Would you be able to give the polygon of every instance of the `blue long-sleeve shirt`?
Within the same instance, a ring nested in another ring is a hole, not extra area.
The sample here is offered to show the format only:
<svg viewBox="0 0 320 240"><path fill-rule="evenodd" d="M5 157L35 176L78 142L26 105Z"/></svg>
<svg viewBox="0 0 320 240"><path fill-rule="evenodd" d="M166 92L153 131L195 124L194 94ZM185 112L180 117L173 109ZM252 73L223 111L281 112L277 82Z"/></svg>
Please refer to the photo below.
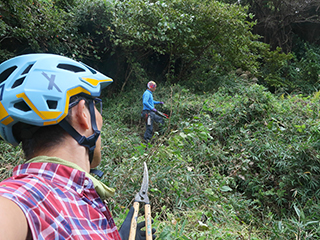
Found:
<svg viewBox="0 0 320 240"><path fill-rule="evenodd" d="M142 98L143 100L143 110L152 110L154 108L154 104L158 104L161 102L159 101L154 101L153 99L152 90L151 92L148 88L144 93Z"/></svg>

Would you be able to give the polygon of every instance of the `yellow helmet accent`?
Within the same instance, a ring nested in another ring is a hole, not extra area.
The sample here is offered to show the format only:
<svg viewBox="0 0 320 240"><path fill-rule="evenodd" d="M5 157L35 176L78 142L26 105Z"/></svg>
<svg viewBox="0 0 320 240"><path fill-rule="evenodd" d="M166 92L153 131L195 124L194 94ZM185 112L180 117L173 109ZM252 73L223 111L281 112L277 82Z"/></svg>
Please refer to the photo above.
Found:
<svg viewBox="0 0 320 240"><path fill-rule="evenodd" d="M2 121L3 120L9 115L4 107L0 101L0 120Z"/></svg>
<svg viewBox="0 0 320 240"><path fill-rule="evenodd" d="M114 80L110 79L106 79L100 80L89 78L83 78L85 77L81 78L86 81L91 84L91 85L96 86L100 83L105 82L111 82Z"/></svg>
<svg viewBox="0 0 320 240"><path fill-rule="evenodd" d="M84 93L88 95L91 95L91 93L85 89L81 87L77 87L73 89L68 90L66 94L66 101L65 108L63 113L63 115L61 111L39 111L31 101L26 95L25 93L21 93L16 95L17 98L23 98L24 100L35 113L44 120L53 119L54 119L58 117L62 114L62 116L58 119L56 121L52 121L44 122L43 125L50 125L58 123L64 118L67 116L70 97L76 95L80 93Z"/></svg>

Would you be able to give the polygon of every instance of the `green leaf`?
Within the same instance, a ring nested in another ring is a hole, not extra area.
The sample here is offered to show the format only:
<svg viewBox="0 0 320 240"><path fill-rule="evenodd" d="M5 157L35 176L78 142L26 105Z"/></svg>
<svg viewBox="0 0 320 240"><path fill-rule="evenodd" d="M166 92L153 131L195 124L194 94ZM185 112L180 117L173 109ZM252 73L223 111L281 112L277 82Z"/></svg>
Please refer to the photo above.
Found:
<svg viewBox="0 0 320 240"><path fill-rule="evenodd" d="M225 192L233 191L233 189L232 189L228 186L224 186L220 188L220 191Z"/></svg>

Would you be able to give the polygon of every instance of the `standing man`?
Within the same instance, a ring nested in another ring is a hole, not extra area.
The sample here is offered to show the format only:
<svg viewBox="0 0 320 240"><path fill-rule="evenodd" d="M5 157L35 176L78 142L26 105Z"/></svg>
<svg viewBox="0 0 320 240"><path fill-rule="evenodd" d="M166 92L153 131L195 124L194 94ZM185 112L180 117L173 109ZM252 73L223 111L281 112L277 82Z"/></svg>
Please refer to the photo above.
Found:
<svg viewBox="0 0 320 240"><path fill-rule="evenodd" d="M156 89L157 85L154 81L150 81L149 83L148 81L147 88L148 88L144 93L142 98L143 104L142 118L144 118L146 122L146 130L144 135L144 139L147 143L152 138L153 130L153 123L154 121L160 124L160 129L164 123L164 122L163 118L157 115L156 114L157 111L154 106L156 104L165 104L162 102L153 100L153 94L152 94Z"/></svg>
<svg viewBox="0 0 320 240"><path fill-rule="evenodd" d="M90 175L90 169L99 165L101 161L101 143L100 132L103 125L101 100L98 98L102 89L111 83L112 79L83 64L62 56L51 54L27 54L10 59L0 65L0 136L13 145L17 145L21 142L27 163L14 167L13 176L0 183L0 239L10 240L41 239L82 239L127 240L133 211L131 209L119 232L104 200L114 195L114 189L108 187ZM136 239L146 239L141 236L143 226L138 224Z"/></svg>

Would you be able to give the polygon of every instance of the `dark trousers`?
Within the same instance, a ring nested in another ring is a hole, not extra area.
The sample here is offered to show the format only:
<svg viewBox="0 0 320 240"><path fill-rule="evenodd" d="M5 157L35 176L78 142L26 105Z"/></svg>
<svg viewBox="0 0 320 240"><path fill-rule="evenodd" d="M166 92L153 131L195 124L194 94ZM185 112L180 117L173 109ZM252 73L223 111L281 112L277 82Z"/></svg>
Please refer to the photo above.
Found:
<svg viewBox="0 0 320 240"><path fill-rule="evenodd" d="M145 111L142 111L142 118L145 119L146 125L146 130L144 135L144 139L147 141L148 141L152 138L153 132L153 124L154 122L159 123L160 130L161 128L164 123L164 121L162 117L157 115L155 112L147 110L143 110Z"/></svg>

